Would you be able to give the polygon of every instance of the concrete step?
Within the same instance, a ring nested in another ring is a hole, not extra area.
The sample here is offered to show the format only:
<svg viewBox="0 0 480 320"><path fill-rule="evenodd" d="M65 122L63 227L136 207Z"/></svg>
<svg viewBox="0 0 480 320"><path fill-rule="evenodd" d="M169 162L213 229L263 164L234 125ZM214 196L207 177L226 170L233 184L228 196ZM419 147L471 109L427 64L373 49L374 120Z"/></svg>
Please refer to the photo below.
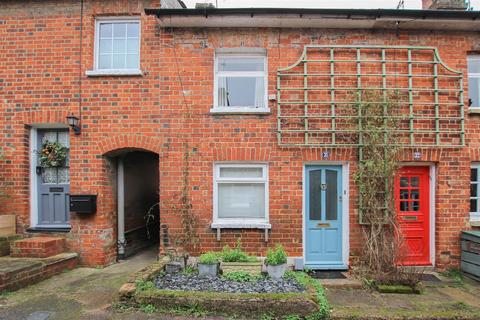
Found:
<svg viewBox="0 0 480 320"><path fill-rule="evenodd" d="M14 241L11 245L10 255L11 257L26 258L45 258L57 255L65 251L65 239L58 237L33 237Z"/></svg>
<svg viewBox="0 0 480 320"><path fill-rule="evenodd" d="M6 290L16 290L46 279L67 269L72 269L76 267L78 263L78 253L62 253L57 255L46 258L24 258L0 257L0 292Z"/></svg>

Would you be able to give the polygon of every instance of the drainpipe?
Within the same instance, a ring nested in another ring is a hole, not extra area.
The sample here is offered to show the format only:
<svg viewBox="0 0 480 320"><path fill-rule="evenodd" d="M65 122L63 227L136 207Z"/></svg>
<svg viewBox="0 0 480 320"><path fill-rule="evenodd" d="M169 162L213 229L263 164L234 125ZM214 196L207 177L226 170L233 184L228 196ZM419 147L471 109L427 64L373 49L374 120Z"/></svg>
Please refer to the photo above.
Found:
<svg viewBox="0 0 480 320"><path fill-rule="evenodd" d="M124 195L124 160L122 157L118 157L117 164L117 210L118 218L117 216L118 222L118 258L123 260L125 253L125 247L126 243L125 238L125 229L124 210L125 206Z"/></svg>

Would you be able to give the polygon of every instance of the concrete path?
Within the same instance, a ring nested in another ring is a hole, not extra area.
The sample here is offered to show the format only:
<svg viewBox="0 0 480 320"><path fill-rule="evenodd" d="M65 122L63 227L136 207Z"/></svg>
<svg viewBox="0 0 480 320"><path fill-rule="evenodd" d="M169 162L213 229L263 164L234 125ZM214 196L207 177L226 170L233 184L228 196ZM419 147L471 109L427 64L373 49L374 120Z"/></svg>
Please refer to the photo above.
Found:
<svg viewBox="0 0 480 320"><path fill-rule="evenodd" d="M125 313L119 314L110 307L121 285L126 282L128 276L145 266L155 261L157 249L143 252L126 261L121 262L103 269L85 268L79 268L60 274L42 282L14 292L0 295L0 320L67 320L86 319L90 320L105 319L152 319L152 317L142 313L134 314Z"/></svg>
<svg viewBox="0 0 480 320"><path fill-rule="evenodd" d="M104 320L108 319L131 320L151 320L155 319L176 320L192 319L188 317L178 317L161 314L148 314L134 310L123 310L112 307L119 288L128 278L133 273L155 261L157 250L144 252L128 260L103 269L81 268L65 272L35 285L10 293L0 295L0 320ZM440 284L427 287L425 293L420 295L382 294L362 289L326 288L327 296L333 308L332 319L480 319L480 284L469 280L459 284ZM220 317L204 317L202 319L224 319Z"/></svg>
<svg viewBox="0 0 480 320"><path fill-rule="evenodd" d="M382 294L375 291L360 289L326 288L326 295L333 308L331 319L367 320L400 319L427 319L432 320L443 319L467 319L476 320L480 319L480 283L466 279L460 283L449 281L436 284L428 283L423 294L418 295L404 294Z"/></svg>

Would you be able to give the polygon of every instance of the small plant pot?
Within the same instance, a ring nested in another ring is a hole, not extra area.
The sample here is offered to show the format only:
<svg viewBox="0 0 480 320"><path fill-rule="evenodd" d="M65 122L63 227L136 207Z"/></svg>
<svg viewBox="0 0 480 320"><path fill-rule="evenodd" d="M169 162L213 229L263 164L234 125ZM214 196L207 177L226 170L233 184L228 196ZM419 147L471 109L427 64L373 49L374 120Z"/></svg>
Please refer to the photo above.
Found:
<svg viewBox="0 0 480 320"><path fill-rule="evenodd" d="M223 262L221 263L221 267L223 274L225 274L231 272L243 271L253 276L261 275L262 269L262 262Z"/></svg>
<svg viewBox="0 0 480 320"><path fill-rule="evenodd" d="M284 275L286 270L287 264L282 264L280 265L266 265L266 269L268 274L272 279L277 279L275 280L281 279Z"/></svg>
<svg viewBox="0 0 480 320"><path fill-rule="evenodd" d="M199 276L204 277L216 277L218 273L218 269L219 269L218 263L214 264L200 264L199 262L198 267Z"/></svg>

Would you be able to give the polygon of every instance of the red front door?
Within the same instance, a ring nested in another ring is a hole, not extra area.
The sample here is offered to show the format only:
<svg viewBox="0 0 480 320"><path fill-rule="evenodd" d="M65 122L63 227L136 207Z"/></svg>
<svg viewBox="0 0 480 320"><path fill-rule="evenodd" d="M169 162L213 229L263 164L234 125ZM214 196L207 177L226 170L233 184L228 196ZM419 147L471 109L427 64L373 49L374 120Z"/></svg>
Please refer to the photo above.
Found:
<svg viewBox="0 0 480 320"><path fill-rule="evenodd" d="M430 265L430 232L429 228L430 222L430 192L429 167L417 166L401 167L395 178L395 198L398 222L403 236L403 248L401 258L401 264L406 265Z"/></svg>

